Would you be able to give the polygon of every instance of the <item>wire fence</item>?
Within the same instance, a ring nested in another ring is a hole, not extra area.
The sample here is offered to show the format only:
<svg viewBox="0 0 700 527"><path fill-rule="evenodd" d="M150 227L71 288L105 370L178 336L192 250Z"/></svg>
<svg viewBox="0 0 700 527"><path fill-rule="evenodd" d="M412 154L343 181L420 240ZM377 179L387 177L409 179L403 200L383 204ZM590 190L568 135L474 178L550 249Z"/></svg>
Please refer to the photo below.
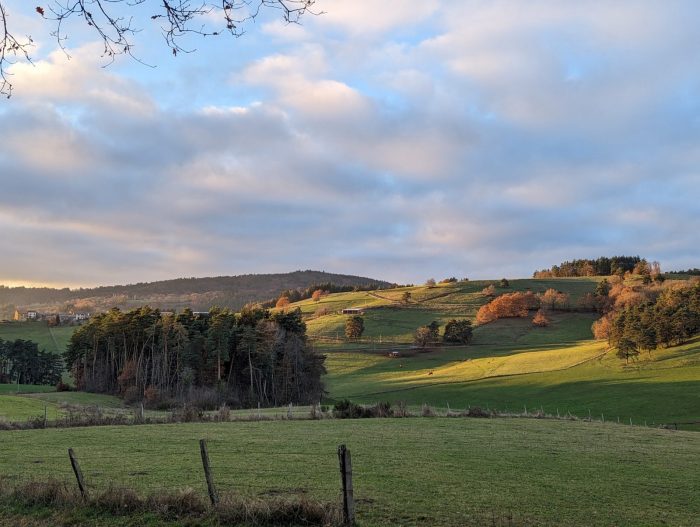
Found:
<svg viewBox="0 0 700 527"><path fill-rule="evenodd" d="M216 505L215 494L234 494L239 497L261 499L281 497L295 497L315 500L326 503L346 504L349 498L352 503L352 469L346 470L340 452L316 451L312 448L293 450L276 446L272 440L269 448L255 449L223 440L202 440L198 443L190 441L175 448L149 444L135 446L128 453L106 449L104 445L84 444L76 448L51 450L26 456L16 456L0 453L0 482L4 481L17 488L35 482L50 481L79 486L81 493L100 494L115 489L129 489L143 496L192 491L211 499L212 505Z"/></svg>

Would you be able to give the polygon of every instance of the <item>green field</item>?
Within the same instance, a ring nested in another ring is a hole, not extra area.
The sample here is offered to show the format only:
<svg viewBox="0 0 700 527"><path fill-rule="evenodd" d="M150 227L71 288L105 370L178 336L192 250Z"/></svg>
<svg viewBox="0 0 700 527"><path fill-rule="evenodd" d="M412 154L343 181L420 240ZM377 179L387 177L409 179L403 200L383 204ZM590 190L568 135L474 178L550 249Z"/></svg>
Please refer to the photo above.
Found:
<svg viewBox="0 0 700 527"><path fill-rule="evenodd" d="M76 327L67 326L49 327L46 322L40 321L35 322L6 322L0 323L0 339L8 341L13 341L17 339L30 340L36 342L39 348L53 353L62 354L65 350Z"/></svg>
<svg viewBox="0 0 700 527"><path fill-rule="evenodd" d="M473 341L469 346L440 348L423 354L403 348L401 358L390 358L386 351L397 345L408 345L417 326L436 320L442 325L453 316L473 319L478 308L489 300L480 291L491 282L466 282L429 288L424 286L377 292L379 299L365 292L330 295L319 302L305 301L298 304L308 315L308 330L318 349L327 354L327 387L329 402L345 398L370 404L379 400L402 401L414 406L425 403L441 408L464 408L470 405L520 412L525 408L542 410L553 415L570 413L580 416L644 424L679 423L681 428L700 429L699 424L686 424L700 421L700 343L698 339L679 347L654 351L627 365L608 350L605 342L592 340L591 326L596 314L571 312L553 314L549 328L534 328L528 319L506 319L475 328ZM512 280L509 288L497 291L528 290L541 293L550 287L569 293L573 304L586 293L593 291L599 278L577 278L573 279ZM365 308L365 335L360 343L349 343L342 337L345 317L337 313L343 307L360 306ZM313 308L325 303L333 306L334 313L314 318ZM397 303L405 289L412 291L412 303L406 306Z"/></svg>
<svg viewBox="0 0 700 527"><path fill-rule="evenodd" d="M89 488L104 489L111 483L152 491L188 486L205 493L197 440L207 437L214 476L219 489L260 496L302 494L324 500L338 500L337 444L346 443L352 454L359 525L493 525L551 525L695 525L700 515L700 434L609 424L523 419L408 418L394 419L251 422L90 428L4 432L0 463L0 474L13 480L53 476L72 481L66 448L75 448Z"/></svg>

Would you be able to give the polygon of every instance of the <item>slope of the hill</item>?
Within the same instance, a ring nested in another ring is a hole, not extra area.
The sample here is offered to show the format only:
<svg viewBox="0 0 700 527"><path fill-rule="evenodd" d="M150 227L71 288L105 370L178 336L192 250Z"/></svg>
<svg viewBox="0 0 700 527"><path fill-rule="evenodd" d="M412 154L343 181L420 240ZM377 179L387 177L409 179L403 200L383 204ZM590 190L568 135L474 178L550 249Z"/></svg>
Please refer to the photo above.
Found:
<svg viewBox="0 0 700 527"><path fill-rule="evenodd" d="M4 306L5 316L12 316L6 312L13 306L18 306L57 311L67 307L80 310L108 309L112 307L131 308L146 305L168 309L180 309L188 307L194 310L207 310L213 306L226 307L237 309L249 302L265 301L275 297L282 291L288 289L306 288L313 285L330 282L340 286L371 286L379 288L389 286L388 282L365 277L308 270L276 274L256 274L199 278L184 278L146 283L98 287L89 289L67 289L8 287L0 286L0 307Z"/></svg>
<svg viewBox="0 0 700 527"><path fill-rule="evenodd" d="M697 429L700 421L700 339L684 345L644 354L628 365L607 348L606 342L593 340L590 327L597 315L584 312L558 312L551 315L551 325L545 328L534 327L529 319L505 319L475 328L473 342L467 346L439 348L423 353L408 349L416 328L435 320L442 326L450 317L474 319L478 308L490 300L480 292L491 282L467 282L463 283L330 295L317 302L309 300L297 304L307 316L308 331L318 348L327 353L327 385L329 401L349 398L357 402L404 401L411 405L429 404L440 407L464 408L469 405L521 412L525 407L553 414L570 412L581 417L595 417L643 424L678 423L681 428ZM538 292L551 288L570 294L572 306L585 293L593 291L599 278L512 279L509 289L497 289L498 294L518 290ZM365 332L359 343L344 340L344 324L347 317L339 312L346 307L364 308ZM392 349L401 350L401 358L391 358L387 352ZM405 291L412 293L409 303L400 301Z"/></svg>
<svg viewBox="0 0 700 527"><path fill-rule="evenodd" d="M317 301L311 299L292 304L289 308L300 308L305 316L309 335L319 341L321 346L332 346L336 343L346 348L349 344L343 339L346 316L340 313L347 308L360 308L364 310L365 331L363 337L365 341L372 340L372 344L411 343L417 327L436 321L441 325L453 318L467 318L474 319L479 308L491 299L481 293L485 287L498 282L486 281L471 281L428 286L419 286L396 288L379 291L362 291L328 295ZM542 293L551 288L569 294L572 307L585 294L594 291L600 277L587 278L531 279L512 280L508 288L496 288L497 294L519 291L531 291L535 293ZM403 298L407 292L411 295L407 302Z"/></svg>

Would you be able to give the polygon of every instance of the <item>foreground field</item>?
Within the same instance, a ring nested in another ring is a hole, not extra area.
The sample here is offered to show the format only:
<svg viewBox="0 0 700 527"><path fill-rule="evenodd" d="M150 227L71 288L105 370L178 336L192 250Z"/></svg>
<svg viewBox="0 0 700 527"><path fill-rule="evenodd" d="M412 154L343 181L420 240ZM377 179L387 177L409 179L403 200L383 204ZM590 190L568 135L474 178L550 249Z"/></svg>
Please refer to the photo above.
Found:
<svg viewBox="0 0 700 527"><path fill-rule="evenodd" d="M300 493L325 500L337 500L339 483L336 452L337 444L346 443L352 452L359 524L364 526L403 525L696 525L700 514L700 436L694 433L657 430L613 424L517 419L408 418L400 419L244 422L216 424L192 424L1 432L0 474L11 480L55 476L72 481L66 448L75 448L89 488L104 488L111 483L129 485L145 491L190 486L205 493L197 440L207 437L217 487L260 496Z"/></svg>

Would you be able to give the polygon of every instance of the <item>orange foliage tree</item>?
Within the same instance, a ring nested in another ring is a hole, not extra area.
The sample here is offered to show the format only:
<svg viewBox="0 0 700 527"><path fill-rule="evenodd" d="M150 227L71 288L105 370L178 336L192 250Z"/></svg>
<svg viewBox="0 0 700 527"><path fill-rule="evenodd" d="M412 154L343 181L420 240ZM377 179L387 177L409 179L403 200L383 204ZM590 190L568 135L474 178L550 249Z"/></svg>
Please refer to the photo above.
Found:
<svg viewBox="0 0 700 527"><path fill-rule="evenodd" d="M557 291L552 288L550 288L540 295L540 303L542 307L552 310L555 309L565 309L569 304L569 295L565 293Z"/></svg>
<svg viewBox="0 0 700 527"><path fill-rule="evenodd" d="M277 308L283 308L289 305L290 301L288 297L284 296L282 296L277 300L276 305Z"/></svg>
<svg viewBox="0 0 700 527"><path fill-rule="evenodd" d="M536 314L533 318L532 322L534 326L541 327L547 327L550 322L545 313L542 309L539 309Z"/></svg>
<svg viewBox="0 0 700 527"><path fill-rule="evenodd" d="M531 292L513 292L515 293L506 294L499 296L480 308L477 314L477 323L484 324L491 322L500 318L527 317L531 309L537 308L538 304L537 297Z"/></svg>

